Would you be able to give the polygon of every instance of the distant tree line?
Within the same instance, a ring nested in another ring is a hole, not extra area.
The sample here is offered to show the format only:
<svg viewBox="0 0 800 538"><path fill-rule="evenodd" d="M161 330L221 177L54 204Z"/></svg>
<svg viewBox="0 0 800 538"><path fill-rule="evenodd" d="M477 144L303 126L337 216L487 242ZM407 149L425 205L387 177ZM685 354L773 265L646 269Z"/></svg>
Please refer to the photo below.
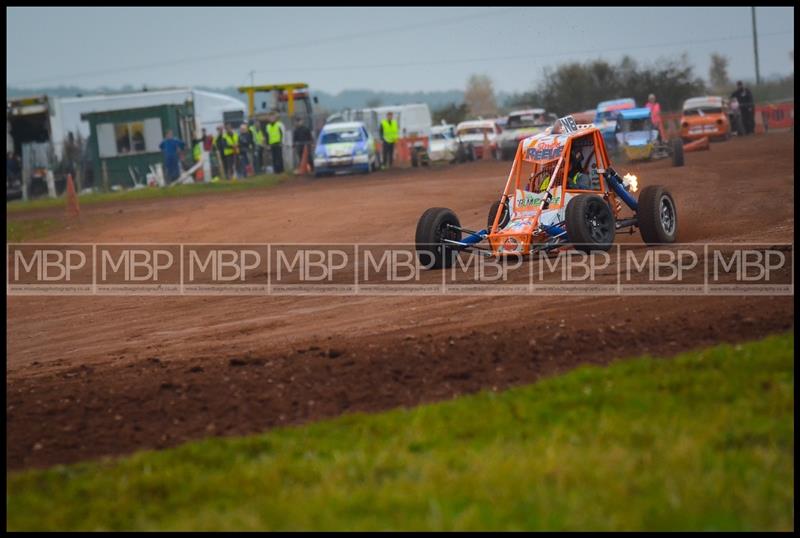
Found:
<svg viewBox="0 0 800 538"><path fill-rule="evenodd" d="M631 97L641 104L645 103L650 93L654 93L664 110L678 110L685 99L704 94L707 88L702 78L695 75L693 66L688 63L688 58L685 54L676 59L662 59L650 66L641 66L629 56L625 56L616 65L600 59L581 63L573 62L545 69L543 78L532 91L518 95L506 102L511 106L522 106L535 105L560 114L566 114L594 108L598 102L623 97Z"/></svg>

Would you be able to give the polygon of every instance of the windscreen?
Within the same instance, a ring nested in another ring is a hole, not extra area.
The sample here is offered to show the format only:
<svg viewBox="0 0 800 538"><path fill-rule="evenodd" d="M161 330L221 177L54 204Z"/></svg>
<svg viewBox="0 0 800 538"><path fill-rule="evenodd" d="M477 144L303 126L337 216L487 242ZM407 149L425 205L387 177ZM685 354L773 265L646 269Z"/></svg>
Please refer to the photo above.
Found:
<svg viewBox="0 0 800 538"><path fill-rule="evenodd" d="M608 121L612 121L616 120L619 114L619 110L610 110L598 113L598 116L601 121L603 120Z"/></svg>
<svg viewBox="0 0 800 538"><path fill-rule="evenodd" d="M329 144L349 142L359 142L365 140L362 129L358 128L351 128L353 129L327 131L322 134L321 141L322 144Z"/></svg>
<svg viewBox="0 0 800 538"><path fill-rule="evenodd" d="M653 128L652 123L650 118L643 118L639 119L622 119L622 126L623 130L627 132L648 131Z"/></svg>
<svg viewBox="0 0 800 538"><path fill-rule="evenodd" d="M494 132L492 128L488 126L484 127L463 127L457 131L459 135L482 134L484 133L491 134Z"/></svg>
<svg viewBox="0 0 800 538"><path fill-rule="evenodd" d="M722 114L722 107L698 107L696 108L688 109L684 111L684 116L700 116L708 114Z"/></svg>
<svg viewBox="0 0 800 538"><path fill-rule="evenodd" d="M535 114L525 114L509 116L506 126L507 129L515 129L522 128L541 126L545 121L544 115L540 114Z"/></svg>

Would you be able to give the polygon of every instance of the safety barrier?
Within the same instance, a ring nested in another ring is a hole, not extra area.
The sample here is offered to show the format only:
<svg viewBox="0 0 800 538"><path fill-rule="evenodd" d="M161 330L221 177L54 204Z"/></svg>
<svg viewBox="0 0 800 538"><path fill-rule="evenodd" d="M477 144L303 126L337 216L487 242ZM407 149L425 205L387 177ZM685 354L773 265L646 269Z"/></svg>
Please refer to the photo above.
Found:
<svg viewBox="0 0 800 538"><path fill-rule="evenodd" d="M793 128L794 122L794 101L789 102L773 103L767 103L756 106L756 125L757 131L760 123L764 130L777 129L788 129Z"/></svg>

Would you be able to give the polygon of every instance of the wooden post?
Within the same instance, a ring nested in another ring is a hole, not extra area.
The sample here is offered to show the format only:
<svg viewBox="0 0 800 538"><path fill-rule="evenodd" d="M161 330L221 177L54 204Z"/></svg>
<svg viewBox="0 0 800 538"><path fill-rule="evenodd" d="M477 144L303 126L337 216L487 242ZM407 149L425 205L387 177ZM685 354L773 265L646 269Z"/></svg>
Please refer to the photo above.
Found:
<svg viewBox="0 0 800 538"><path fill-rule="evenodd" d="M214 146L214 150L217 157L220 174L223 180L227 180L225 169L225 164L222 158L221 153L215 142Z"/></svg>
<svg viewBox="0 0 800 538"><path fill-rule="evenodd" d="M107 166L107 162L106 160L102 160L102 172L103 188L105 192L109 192L109 182Z"/></svg>
<svg viewBox="0 0 800 538"><path fill-rule="evenodd" d="M75 186L78 193L80 193L82 189L82 169L80 161L75 161Z"/></svg>

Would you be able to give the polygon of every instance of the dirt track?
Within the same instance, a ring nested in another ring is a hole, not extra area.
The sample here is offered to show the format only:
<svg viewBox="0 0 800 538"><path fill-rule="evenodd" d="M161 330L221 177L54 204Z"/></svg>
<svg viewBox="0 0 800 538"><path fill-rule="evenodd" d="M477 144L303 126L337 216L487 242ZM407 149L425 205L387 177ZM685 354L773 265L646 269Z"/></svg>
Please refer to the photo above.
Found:
<svg viewBox="0 0 800 538"><path fill-rule="evenodd" d="M586 363L599 363L644 352L669 354L699 345L752 338L794 327L792 297L753 297L423 297L10 297L7 301L7 468L42 466L171 445L209 435L248 433L352 411L370 411L434 400L486 388L501 388L532 381ZM410 242L419 215L428 206L450 206L467 226L479 227L506 178L508 163L482 162L430 170L397 170L366 177L300 179L271 190L84 208L82 223L46 238L54 242ZM676 198L680 219L679 242L756 241L793 242L794 205L793 133L772 134L714 145L709 152L687 154L685 168L675 169L666 161L623 167L647 182L668 184ZM596 323L612 316L619 321L611 326Z"/></svg>

